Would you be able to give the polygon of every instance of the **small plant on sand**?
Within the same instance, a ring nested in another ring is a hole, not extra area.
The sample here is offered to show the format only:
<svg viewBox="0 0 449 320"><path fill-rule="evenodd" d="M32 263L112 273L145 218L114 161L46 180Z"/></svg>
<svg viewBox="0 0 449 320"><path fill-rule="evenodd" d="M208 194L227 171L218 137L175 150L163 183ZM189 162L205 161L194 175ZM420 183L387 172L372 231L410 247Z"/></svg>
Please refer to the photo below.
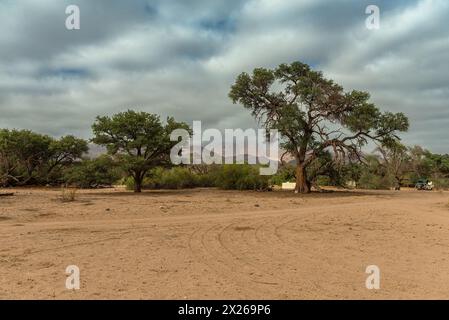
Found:
<svg viewBox="0 0 449 320"><path fill-rule="evenodd" d="M64 202L72 202L76 200L77 189L75 188L71 188L63 187L61 190L61 201Z"/></svg>

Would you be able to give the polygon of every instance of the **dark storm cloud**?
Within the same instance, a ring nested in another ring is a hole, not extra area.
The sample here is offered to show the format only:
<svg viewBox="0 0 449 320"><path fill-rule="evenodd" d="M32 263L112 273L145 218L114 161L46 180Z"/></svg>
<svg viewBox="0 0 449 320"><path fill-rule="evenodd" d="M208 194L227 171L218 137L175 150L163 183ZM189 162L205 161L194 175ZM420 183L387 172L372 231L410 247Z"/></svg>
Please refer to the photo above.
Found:
<svg viewBox="0 0 449 320"><path fill-rule="evenodd" d="M2 43L1 58L14 60L19 59L35 60L34 59L46 60L56 55L72 49L77 46L98 45L142 23L152 21L156 15L156 8L149 10L149 5L144 1L136 0L130 6L126 1L108 0L102 0L90 1L86 0L40 1L22 0L15 2L0 3L2 22L8 24L0 36ZM72 4L78 5L81 9L83 28L76 32L69 32L64 28L66 18L65 11L66 7Z"/></svg>
<svg viewBox="0 0 449 320"><path fill-rule="evenodd" d="M56 136L69 133L90 137L90 126L96 115L108 114L132 108L158 113L163 117L171 114L184 121L203 120L204 127L235 128L255 127L255 123L246 110L231 103L227 95L233 80L241 71L250 71L255 67L273 67L281 63L299 60L309 63L349 89L369 90L373 101L383 109L406 113L411 118L411 131L404 135L406 144L421 144L437 152L449 152L447 143L449 122L449 60L447 54L449 50L449 2L442 0L359 1L289 0L209 1L203 0L183 1L55 0L21 1L0 1L0 127L29 128ZM79 5L81 12L81 31L65 30L65 7L70 4ZM371 4L379 5L381 12L381 29L374 32L365 28L365 7Z"/></svg>

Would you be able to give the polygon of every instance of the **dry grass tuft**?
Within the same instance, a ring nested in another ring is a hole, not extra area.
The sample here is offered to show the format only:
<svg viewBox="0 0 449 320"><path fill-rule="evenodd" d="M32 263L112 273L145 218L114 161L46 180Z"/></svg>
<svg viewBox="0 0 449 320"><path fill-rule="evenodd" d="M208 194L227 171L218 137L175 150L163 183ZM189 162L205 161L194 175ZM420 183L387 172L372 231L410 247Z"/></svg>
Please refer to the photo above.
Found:
<svg viewBox="0 0 449 320"><path fill-rule="evenodd" d="M64 202L72 202L76 200L76 197L78 189L74 188L70 188L64 187L61 190L61 201Z"/></svg>

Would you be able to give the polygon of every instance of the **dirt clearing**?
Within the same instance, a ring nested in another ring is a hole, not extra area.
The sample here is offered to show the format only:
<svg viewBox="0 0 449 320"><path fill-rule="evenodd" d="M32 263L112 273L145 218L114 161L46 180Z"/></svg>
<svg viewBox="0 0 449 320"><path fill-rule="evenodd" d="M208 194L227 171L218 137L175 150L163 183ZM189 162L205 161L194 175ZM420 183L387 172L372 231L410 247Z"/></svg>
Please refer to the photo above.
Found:
<svg viewBox="0 0 449 320"><path fill-rule="evenodd" d="M0 298L79 299L375 299L411 298L449 299L449 192L387 191L369 191L337 192L300 196L287 192L244 192L203 189L171 191L148 191L138 195L121 190L79 191L75 202L60 202L61 190L15 189L14 196L0 198ZM381 272L381 290L368 290L365 286L367 265L377 265ZM80 270L81 289L76 291L67 290L65 269L69 265L77 265Z"/></svg>

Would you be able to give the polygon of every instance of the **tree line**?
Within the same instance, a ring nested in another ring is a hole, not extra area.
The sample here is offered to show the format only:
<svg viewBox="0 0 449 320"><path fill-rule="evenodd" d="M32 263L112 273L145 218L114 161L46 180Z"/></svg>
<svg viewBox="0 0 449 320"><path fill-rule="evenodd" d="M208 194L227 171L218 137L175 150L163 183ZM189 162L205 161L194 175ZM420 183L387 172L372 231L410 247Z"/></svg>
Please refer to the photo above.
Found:
<svg viewBox="0 0 449 320"><path fill-rule="evenodd" d="M144 159L144 155L138 157L138 151L133 152L128 145L129 153L114 154L114 150L91 159L87 157L88 141L71 136L67 136L56 139L26 130L12 130L2 129L0 133L0 186L5 187L40 185L45 186L71 185L81 188L89 188L106 187L115 184L125 184L128 188L137 192L143 188L154 189L173 189L203 187L216 187L224 189L255 190L268 190L274 185L296 181L296 161L283 162L275 176L260 176L257 165L195 165L171 166L167 155ZM430 178L437 188L445 189L449 187L449 155L435 154L418 146L408 147L398 143L390 146L385 145L377 147L372 153L363 154L361 161L352 161L349 157L342 161L335 161L331 152L323 152L309 165L307 172L307 180L317 189L323 186L355 187L369 189L399 189L405 186L412 186L421 178ZM135 115L135 111L126 111L127 115L131 114Z"/></svg>
<svg viewBox="0 0 449 320"><path fill-rule="evenodd" d="M274 69L257 68L250 74L244 72L238 76L229 93L231 100L249 110L266 130L277 129L281 136L281 147L284 152L280 160L282 165L278 173L270 178L257 175L251 166L239 165L186 166L173 168L170 162L170 151L177 142L170 140L170 133L176 129L190 130L189 125L169 117L163 122L158 115L130 110L110 116L98 116L92 126L93 136L90 142L106 147L108 153L94 159L87 158L88 141L72 136L65 136L57 139L27 130L0 130L0 185L4 187L34 185L51 185L70 184L82 187L97 187L118 182L125 183L136 192L141 192L142 188L213 186L238 189L268 189L270 185L288 181L296 181L296 192L308 193L313 185L343 185L352 180L358 187L376 188L399 187L408 184L421 177L430 177L443 186L449 177L449 156L433 154L419 147L408 148L402 145L398 134L408 130L409 124L407 117L401 113L382 112L371 102L369 93L354 90L347 92L342 87L302 62L283 64ZM366 154L362 151L371 141L379 146L372 154ZM292 161L284 161L285 157L290 157Z"/></svg>

